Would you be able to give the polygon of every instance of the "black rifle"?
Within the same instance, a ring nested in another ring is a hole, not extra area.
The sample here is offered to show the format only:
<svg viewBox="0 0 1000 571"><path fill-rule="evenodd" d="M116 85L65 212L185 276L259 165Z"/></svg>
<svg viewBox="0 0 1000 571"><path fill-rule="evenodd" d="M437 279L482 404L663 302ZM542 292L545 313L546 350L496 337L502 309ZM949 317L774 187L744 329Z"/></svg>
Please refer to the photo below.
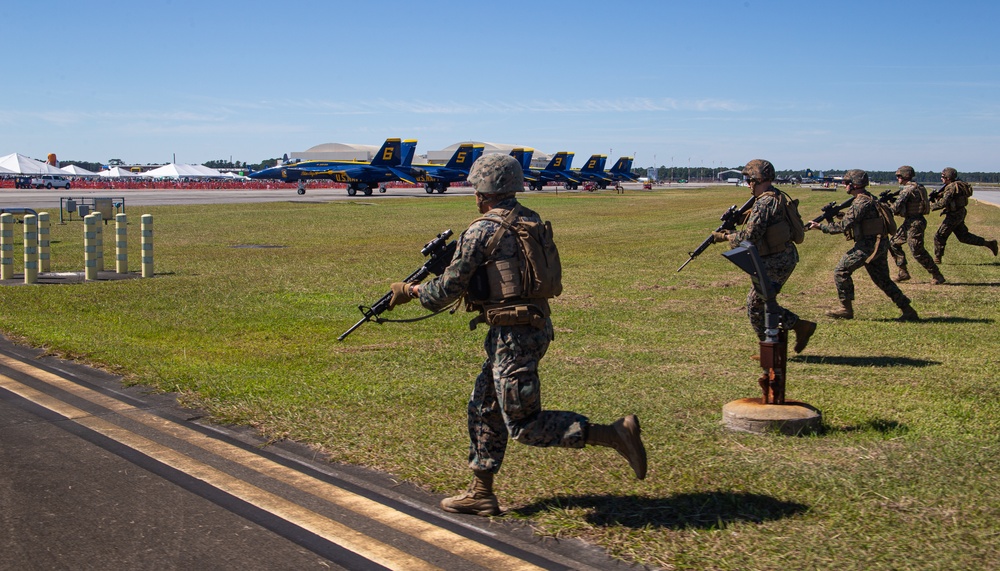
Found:
<svg viewBox="0 0 1000 571"><path fill-rule="evenodd" d="M933 202L939 199L943 193L946 186L947 185L943 185L936 190L932 191L928 196L929 202Z"/></svg>
<svg viewBox="0 0 1000 571"><path fill-rule="evenodd" d="M419 283L430 274L439 275L445 270L453 257L457 247L457 241L446 242L453 232L448 229L439 234L421 249L421 254L430 258L420 267L401 281L408 283ZM389 291L376 302L370 306L360 305L358 307L364 317L336 339L341 341L367 321L373 320L377 323L384 321L378 317L389 308L389 303L392 297L392 291Z"/></svg>
<svg viewBox="0 0 1000 571"><path fill-rule="evenodd" d="M842 211L850 206L854 200L853 196L838 205L836 202L831 202L821 208L822 213L810 221L818 224L823 221L830 222ZM807 226L806 231L810 228Z"/></svg>
<svg viewBox="0 0 1000 571"><path fill-rule="evenodd" d="M893 191L889 190L884 190L878 197L879 202L890 204L894 203L902 191L900 190Z"/></svg>
<svg viewBox="0 0 1000 571"><path fill-rule="evenodd" d="M744 216L752 207L757 197L751 197L744 205L738 208L735 204L728 208L720 218L722 224L712 233L734 230L737 224L741 222ZM689 263L708 248L714 241L714 237L711 233L693 252L689 252L689 259L676 270L679 272Z"/></svg>

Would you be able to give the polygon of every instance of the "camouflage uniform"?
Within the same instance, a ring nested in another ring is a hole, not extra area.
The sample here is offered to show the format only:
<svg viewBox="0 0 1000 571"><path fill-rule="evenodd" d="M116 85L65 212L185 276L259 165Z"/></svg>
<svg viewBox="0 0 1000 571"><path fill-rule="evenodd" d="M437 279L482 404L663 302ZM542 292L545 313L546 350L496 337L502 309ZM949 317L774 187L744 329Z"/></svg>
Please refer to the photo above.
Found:
<svg viewBox="0 0 1000 571"><path fill-rule="evenodd" d="M876 206L877 199L865 190L857 195L843 219L837 222L820 224L820 228L824 233L831 234L843 233L854 240L854 245L841 259L834 271L834 277L839 299L843 302L852 302L855 296L852 273L864 266L875 284L900 308L906 310L911 302L891 279L887 261L888 241L879 235L860 236L855 230L855 225L880 216Z"/></svg>
<svg viewBox="0 0 1000 571"><path fill-rule="evenodd" d="M475 471L495 473L500 469L508 442L508 435L516 441L532 446L584 448L588 418L575 412L542 410L538 365L554 336L551 320L546 316L543 329L538 329L530 325L490 326L484 344L486 359L476 380L468 406L468 430L470 438L469 466ZM459 238L457 252L448 267L440 276L420 286L419 300L426 309L440 310L460 298L468 289L474 273L487 262L486 246L500 224L482 220L473 223ZM509 232L504 235L490 259L497 260L511 259L517 255L517 238ZM495 208L508 210L519 206L514 197L498 203ZM522 219L540 221L538 214L522 206ZM483 216L499 221L503 219L493 210Z"/></svg>
<svg viewBox="0 0 1000 571"><path fill-rule="evenodd" d="M898 228L896 233L890 241L889 248L896 265L902 270L906 270L907 264L905 253L902 246L907 244L915 260L933 276L937 277L942 276L939 269L924 246L924 237L927 224L924 215L931 212L926 187L910 180L901 188L900 193L892 207L892 211L898 216L904 217L904 221Z"/></svg>
<svg viewBox="0 0 1000 571"><path fill-rule="evenodd" d="M977 246L990 247L987 240L971 233L965 223L967 212L966 206L971 190L969 183L959 180L954 180L945 185L940 196L932 205L933 210L944 210L944 219L934 236L934 254L938 261L942 258L947 240L953 232L961 243Z"/></svg>
<svg viewBox="0 0 1000 571"><path fill-rule="evenodd" d="M743 241L752 242L760 252L766 229L784 220L785 210L778 196L780 191L772 186L759 195L747 217L743 230L729 235L729 245L735 249ZM797 250L793 242L789 240L785 245L784 251L761 256L764 268L777 295L794 270L799 260ZM755 288L750 287L746 300L746 309L750 322L760 341L765 341L765 300L757 292ZM800 319L796 314L779 306L781 324L784 329L792 329Z"/></svg>

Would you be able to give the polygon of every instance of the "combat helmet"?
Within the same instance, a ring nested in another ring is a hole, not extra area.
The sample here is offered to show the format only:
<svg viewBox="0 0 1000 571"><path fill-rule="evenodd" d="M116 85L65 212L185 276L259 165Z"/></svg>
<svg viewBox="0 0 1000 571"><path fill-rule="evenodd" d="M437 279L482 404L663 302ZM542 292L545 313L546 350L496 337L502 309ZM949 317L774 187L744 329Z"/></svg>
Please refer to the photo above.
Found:
<svg viewBox="0 0 1000 571"><path fill-rule="evenodd" d="M523 171L519 162L512 156L501 153L493 153L482 156L476 160L472 166L467 180L479 194L492 194L499 195L510 194L522 191L524 186Z"/></svg>
<svg viewBox="0 0 1000 571"><path fill-rule="evenodd" d="M850 169L843 176L843 180L850 183L852 187L859 188L866 188L869 184L869 178L866 171L859 169Z"/></svg>
<svg viewBox="0 0 1000 571"><path fill-rule="evenodd" d="M775 170L773 164L766 160L760 159L755 159L748 162L741 171L746 180L765 181L773 181L775 178Z"/></svg>
<svg viewBox="0 0 1000 571"><path fill-rule="evenodd" d="M957 170L951 167L943 168L941 175L945 178L953 181L958 180L958 174Z"/></svg>
<svg viewBox="0 0 1000 571"><path fill-rule="evenodd" d="M896 175L901 176L909 180L913 179L915 175L915 169L911 166L905 165L898 168L895 173Z"/></svg>

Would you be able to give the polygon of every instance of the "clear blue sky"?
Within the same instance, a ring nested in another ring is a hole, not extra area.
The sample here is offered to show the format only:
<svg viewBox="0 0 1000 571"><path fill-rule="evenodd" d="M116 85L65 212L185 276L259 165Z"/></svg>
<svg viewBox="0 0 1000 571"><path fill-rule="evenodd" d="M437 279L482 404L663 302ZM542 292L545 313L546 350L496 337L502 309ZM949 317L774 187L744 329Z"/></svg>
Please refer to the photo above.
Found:
<svg viewBox="0 0 1000 571"><path fill-rule="evenodd" d="M526 145L548 153L564 150L576 153L576 167L592 154L635 155L637 165L738 166L753 158L768 158L780 169L892 169L908 163L920 170L1000 171L1000 44L996 43L1000 5L994 2L713 0L624 2L442 2L432 1L215 2L211 0L79 1L52 0L43 3L15 2L5 6L3 32L4 78L0 94L0 155L17 152L40 159L52 151L62 160L161 162L195 163L228 158L252 163L329 142L379 145L387 136L418 140L418 155L467 139Z"/></svg>

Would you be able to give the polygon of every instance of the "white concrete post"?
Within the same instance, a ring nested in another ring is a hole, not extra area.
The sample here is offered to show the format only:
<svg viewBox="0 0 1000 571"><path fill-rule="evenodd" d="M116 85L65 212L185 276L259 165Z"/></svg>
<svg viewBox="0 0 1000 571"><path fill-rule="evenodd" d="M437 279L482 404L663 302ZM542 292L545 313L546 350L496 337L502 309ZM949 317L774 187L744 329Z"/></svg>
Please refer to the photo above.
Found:
<svg viewBox="0 0 1000 571"><path fill-rule="evenodd" d="M13 249L14 223L15 219L12 213L2 213L0 216L0 279L4 280L13 279L14 272L13 261Z"/></svg>
<svg viewBox="0 0 1000 571"><path fill-rule="evenodd" d="M127 244L127 217L125 213L120 213L115 216L116 230L116 272L120 274L124 274L128 272Z"/></svg>
<svg viewBox="0 0 1000 571"><path fill-rule="evenodd" d="M145 214L141 216L141 255L142 267L141 274L143 278L153 277L153 216L149 214Z"/></svg>
<svg viewBox="0 0 1000 571"><path fill-rule="evenodd" d="M85 280L90 281L98 279L97 268L96 228L98 218L91 214L84 217L84 250L85 272Z"/></svg>
<svg viewBox="0 0 1000 571"><path fill-rule="evenodd" d="M38 215L38 236L39 272L47 272L51 271L50 249L50 216L48 212L40 212Z"/></svg>
<svg viewBox="0 0 1000 571"><path fill-rule="evenodd" d="M103 233L104 222L102 213L99 211L94 211L92 214L96 216L95 235L96 257L96 267L98 272L104 271L104 256Z"/></svg>
<svg viewBox="0 0 1000 571"><path fill-rule="evenodd" d="M38 280L38 224L36 215L29 214L25 214L23 221L24 281L25 284L36 284Z"/></svg>

